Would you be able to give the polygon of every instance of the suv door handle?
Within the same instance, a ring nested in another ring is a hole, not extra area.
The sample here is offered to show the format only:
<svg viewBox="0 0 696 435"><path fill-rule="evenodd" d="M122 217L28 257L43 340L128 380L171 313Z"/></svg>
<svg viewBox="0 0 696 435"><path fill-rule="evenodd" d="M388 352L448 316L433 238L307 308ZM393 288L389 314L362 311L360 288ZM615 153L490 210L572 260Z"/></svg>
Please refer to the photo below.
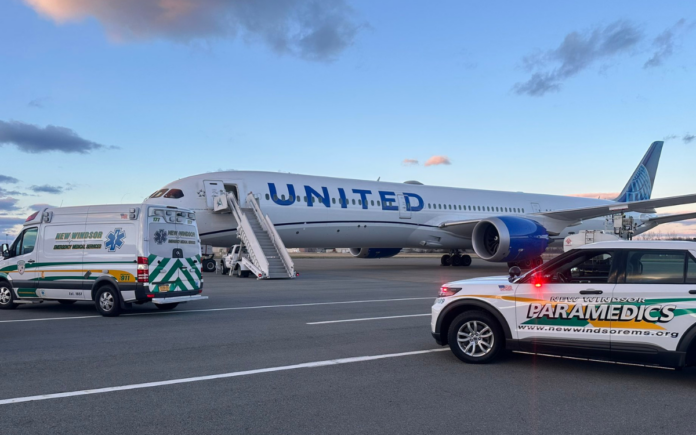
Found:
<svg viewBox="0 0 696 435"><path fill-rule="evenodd" d="M689 290L689 294L696 294L696 290Z"/></svg>
<svg viewBox="0 0 696 435"><path fill-rule="evenodd" d="M586 294L601 294L604 292L601 290L587 289L589 290L582 290L578 293L585 295Z"/></svg>
<svg viewBox="0 0 696 435"><path fill-rule="evenodd" d="M33 260L28 260L27 263L35 263L35 260L31 259Z"/></svg>

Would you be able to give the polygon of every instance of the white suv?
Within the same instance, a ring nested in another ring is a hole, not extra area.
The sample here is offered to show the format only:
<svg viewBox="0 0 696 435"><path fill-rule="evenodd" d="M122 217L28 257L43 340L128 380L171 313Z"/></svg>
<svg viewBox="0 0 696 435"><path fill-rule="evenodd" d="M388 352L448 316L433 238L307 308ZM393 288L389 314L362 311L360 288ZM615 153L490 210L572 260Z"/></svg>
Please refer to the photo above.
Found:
<svg viewBox="0 0 696 435"><path fill-rule="evenodd" d="M617 241L586 245L568 252L521 276L514 266L510 271L511 277L483 278L452 282L443 285L438 298L432 308L431 332L439 345L449 345L454 354L466 363L486 363L492 361L503 349L618 361L629 361L673 367L696 365L696 242L627 242Z"/></svg>

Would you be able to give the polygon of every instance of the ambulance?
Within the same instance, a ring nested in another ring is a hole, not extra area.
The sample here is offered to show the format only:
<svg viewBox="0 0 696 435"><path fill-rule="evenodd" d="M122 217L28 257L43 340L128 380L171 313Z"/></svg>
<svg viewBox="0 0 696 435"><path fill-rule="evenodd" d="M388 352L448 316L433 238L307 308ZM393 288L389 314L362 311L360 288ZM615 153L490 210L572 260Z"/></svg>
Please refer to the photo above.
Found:
<svg viewBox="0 0 696 435"><path fill-rule="evenodd" d="M208 299L202 295L203 281L201 274L201 249L195 214L190 210L169 206L136 204L132 205L104 205L41 209L27 218L19 235L11 245L3 244L0 265L0 309L13 309L20 305L54 301L64 304L72 304L79 301L93 301L98 312L104 316L116 316L133 305L153 302L158 309L171 310L180 303Z"/></svg>

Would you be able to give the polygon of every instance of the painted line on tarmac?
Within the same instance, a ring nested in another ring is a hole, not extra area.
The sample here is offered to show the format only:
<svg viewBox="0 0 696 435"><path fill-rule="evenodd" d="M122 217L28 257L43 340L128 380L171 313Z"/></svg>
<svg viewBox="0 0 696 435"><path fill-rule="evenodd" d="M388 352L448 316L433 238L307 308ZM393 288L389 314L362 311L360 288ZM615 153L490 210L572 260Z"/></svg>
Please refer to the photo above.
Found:
<svg viewBox="0 0 696 435"><path fill-rule="evenodd" d="M375 300L341 301L335 302L324 302L297 304L271 305L258 306L234 307L190 310L149 312L143 313L131 313L123 314L124 317L154 315L170 315L192 313L211 312L240 310L301 307L349 304L371 303L390 302L421 300L433 300L436 298L430 297L419 297L417 298L379 299ZM103 318L99 315L94 316L66 317L26 319L4 320L0 322L1 323L30 322L37 321L67 320L76 319Z"/></svg>
<svg viewBox="0 0 696 435"><path fill-rule="evenodd" d="M388 316L382 317L362 318L354 319L334 320L328 321L310 322L306 325L315 325L328 324L350 322L354 322L376 320L395 319L399 318L420 317L427 316L431 316L431 312L426 314L414 314L410 315Z"/></svg>
<svg viewBox="0 0 696 435"><path fill-rule="evenodd" d="M449 350L449 348L440 348L424 350L380 355L355 357L304 363L292 365L211 375L169 380L94 389L48 394L15 398L0 400L0 405L4 405L45 400L89 395L114 392L157 387L229 378L259 374L284 371L307 368L314 368L385 359L425 354Z"/></svg>

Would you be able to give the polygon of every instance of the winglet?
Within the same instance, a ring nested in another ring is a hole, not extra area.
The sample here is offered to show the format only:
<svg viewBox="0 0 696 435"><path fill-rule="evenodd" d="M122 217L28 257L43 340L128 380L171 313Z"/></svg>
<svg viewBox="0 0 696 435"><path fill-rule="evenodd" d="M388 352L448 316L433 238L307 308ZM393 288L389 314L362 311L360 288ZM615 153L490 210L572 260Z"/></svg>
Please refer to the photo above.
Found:
<svg viewBox="0 0 696 435"><path fill-rule="evenodd" d="M615 200L618 202L630 202L647 200L651 198L652 189L654 185L656 174L664 141L654 141L651 145L621 193Z"/></svg>

